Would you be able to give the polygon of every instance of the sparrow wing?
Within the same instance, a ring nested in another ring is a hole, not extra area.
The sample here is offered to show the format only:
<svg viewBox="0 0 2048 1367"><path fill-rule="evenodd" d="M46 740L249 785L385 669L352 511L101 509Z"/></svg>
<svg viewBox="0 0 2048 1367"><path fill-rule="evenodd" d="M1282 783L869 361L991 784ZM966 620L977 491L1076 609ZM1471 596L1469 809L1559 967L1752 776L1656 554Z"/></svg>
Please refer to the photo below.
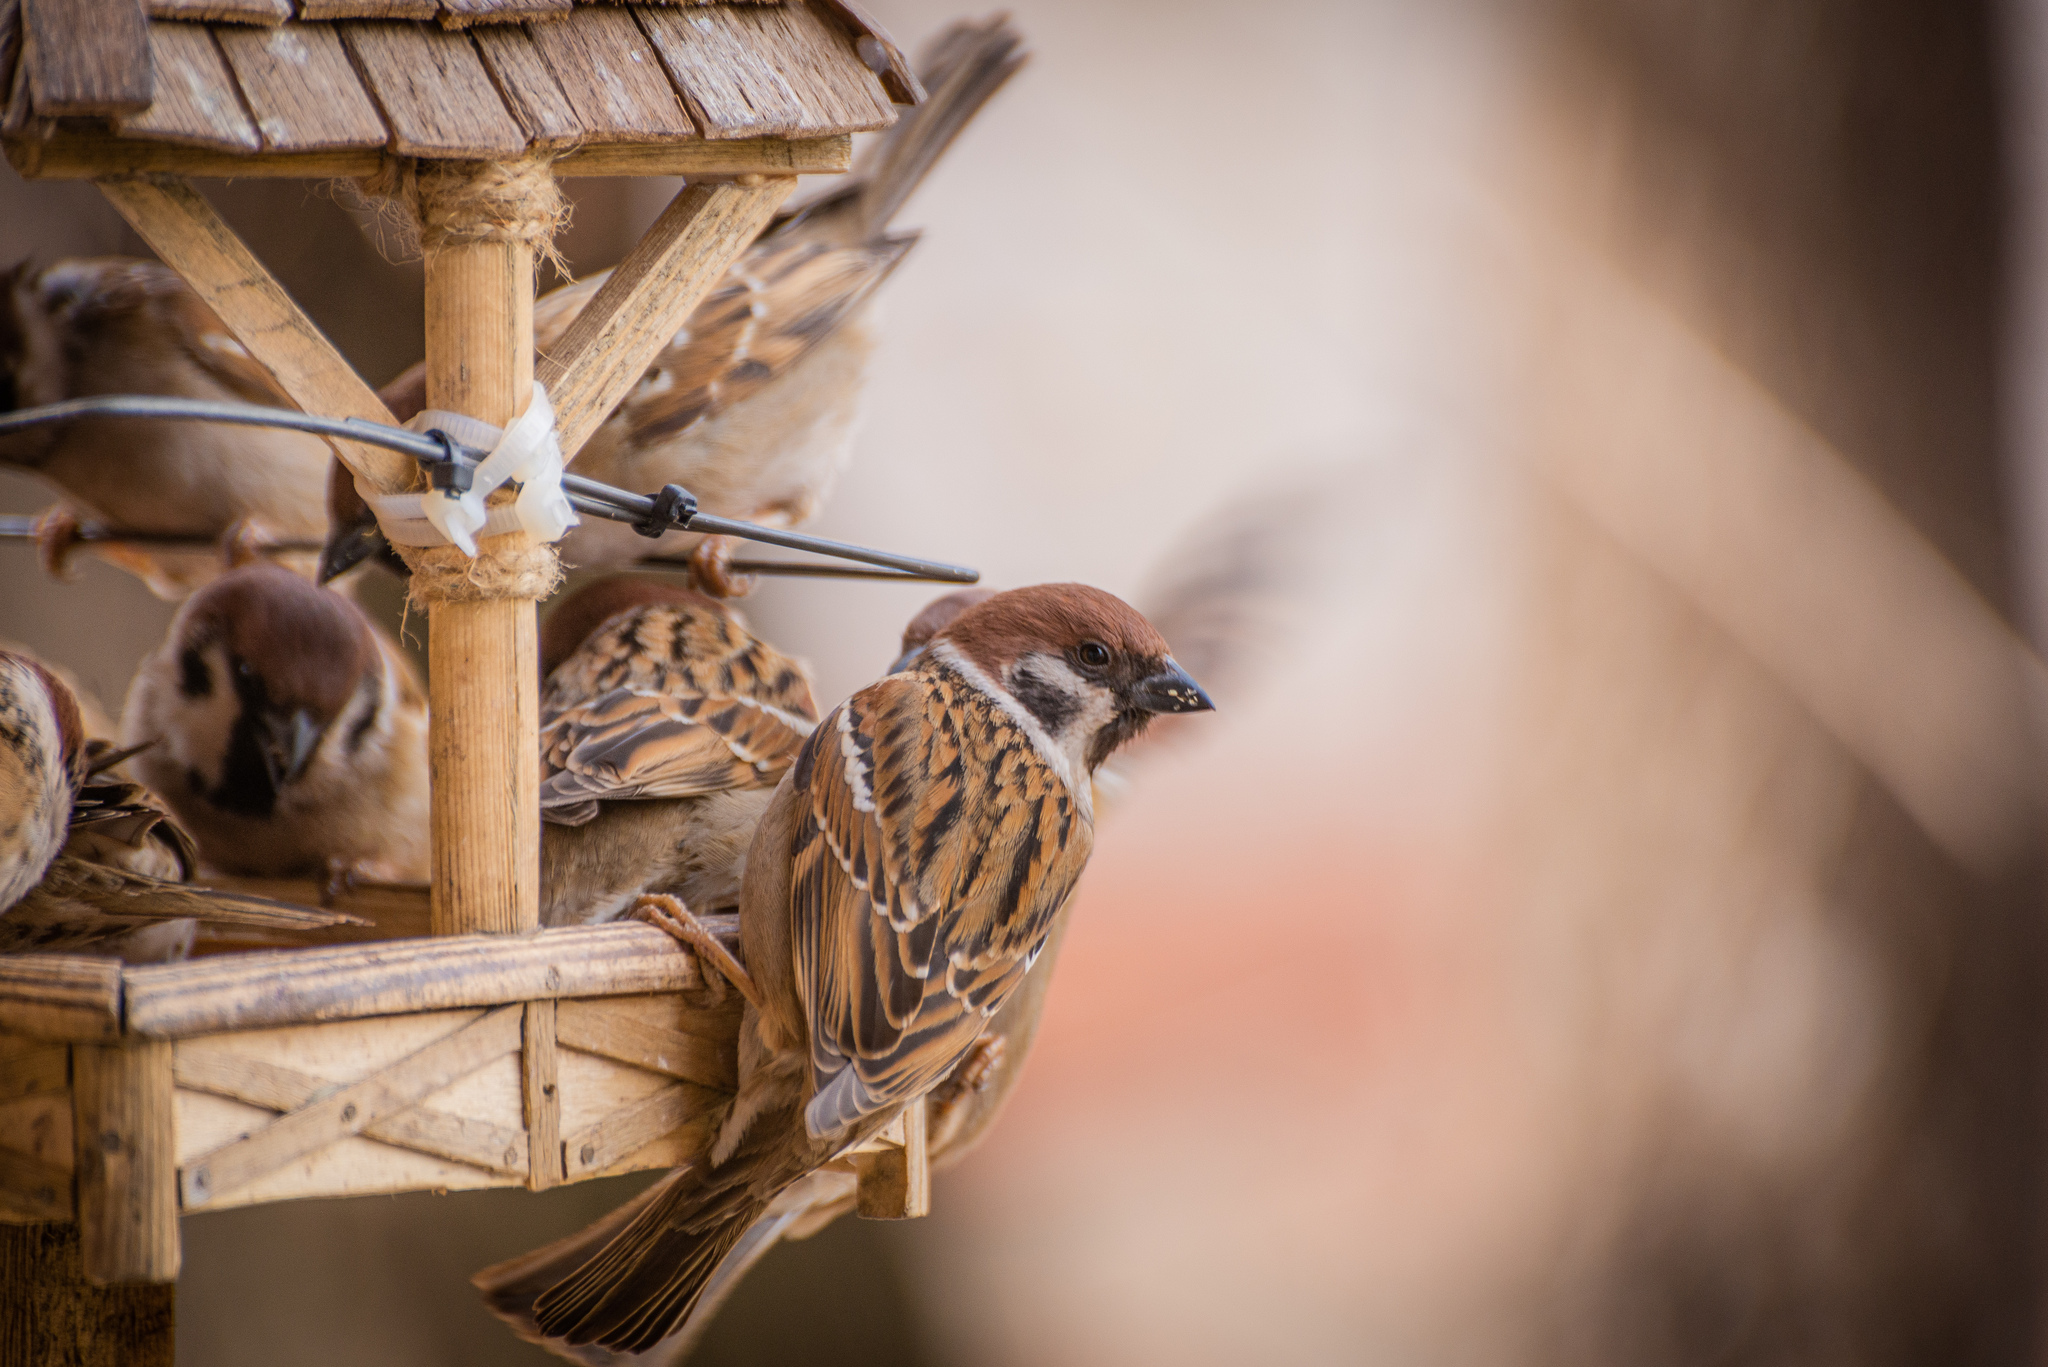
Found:
<svg viewBox="0 0 2048 1367"><path fill-rule="evenodd" d="M820 726L799 760L793 783L808 794L809 812L796 837L791 882L792 935L799 985L810 1015L814 1094L806 1114L809 1130L820 1137L921 1094L947 1073L1026 973L1088 859L1093 831L1065 786L1013 720L994 701L950 672L934 670L890 677L854 696Z"/></svg>
<svg viewBox="0 0 2048 1367"><path fill-rule="evenodd" d="M182 287L157 298L186 354L209 376L244 401L269 407L296 408L269 370L256 360L221 320L197 295Z"/></svg>
<svg viewBox="0 0 2048 1367"><path fill-rule="evenodd" d="M55 951L92 947L150 923L190 918L214 926L300 931L367 922L348 914L303 907L259 897L162 880L67 856L58 856L37 888L0 916L0 952Z"/></svg>

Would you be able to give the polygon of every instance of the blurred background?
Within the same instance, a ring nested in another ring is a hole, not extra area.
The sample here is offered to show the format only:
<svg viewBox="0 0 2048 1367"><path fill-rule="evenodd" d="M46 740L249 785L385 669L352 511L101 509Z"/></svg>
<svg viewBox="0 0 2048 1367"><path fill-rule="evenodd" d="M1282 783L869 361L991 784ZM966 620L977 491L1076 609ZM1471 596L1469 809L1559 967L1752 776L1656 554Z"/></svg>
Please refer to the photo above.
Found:
<svg viewBox="0 0 2048 1367"><path fill-rule="evenodd" d="M934 1216L901 1226L848 1221L769 1257L693 1361L929 1365L2000 1363L2040 1359L2045 988L2040 630L2048 621L2048 6L2037 0L1265 0L1022 0L1013 11L1036 53L908 209L927 236L894 280L856 457L818 531L979 565L994 586L1079 578L1209 626L1219 713L1143 753L1104 819L1029 1070L994 1136L936 1183ZM179 1354L195 1364L537 1364L474 1304L469 1271L581 1225L644 1178L553 1191L304 1203L187 1219ZM373 384L421 355L419 267L389 260L328 191L261 180L205 189ZM56 585L22 546L0 548L0 631L72 665L113 705L170 615L133 580L90 561ZM781 581L747 601L757 631L814 663L821 699L839 699L885 667L919 588ZM0 262L143 249L90 187L0 174ZM675 186L570 180L577 216L562 245L577 273L616 262ZM907 48L964 12L938 0L868 0ZM5 511L39 510L50 492L4 476Z"/></svg>

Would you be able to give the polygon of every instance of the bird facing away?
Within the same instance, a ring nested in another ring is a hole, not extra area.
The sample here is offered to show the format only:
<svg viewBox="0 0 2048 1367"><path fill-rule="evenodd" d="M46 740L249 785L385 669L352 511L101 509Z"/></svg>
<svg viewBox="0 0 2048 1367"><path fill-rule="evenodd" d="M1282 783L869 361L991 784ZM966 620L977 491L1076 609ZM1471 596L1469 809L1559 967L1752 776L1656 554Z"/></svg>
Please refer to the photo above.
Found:
<svg viewBox="0 0 2048 1367"><path fill-rule="evenodd" d="M164 645L145 661L129 690L121 720L124 744L155 742L135 758L136 771L196 839L203 864L222 872L258 876L424 881L429 866L426 698L407 661L350 600L275 566L258 563L231 571L187 600L174 619Z"/></svg>
<svg viewBox="0 0 2048 1367"><path fill-rule="evenodd" d="M777 789L750 850L740 909L746 968L738 1093L719 1115L708 1153L670 1175L616 1236L534 1302L536 1325L545 1336L627 1352L644 1351L683 1323L721 1262L783 1191L880 1129L951 1074L1024 979L1093 848L1088 773L1157 713L1208 710L1210 703L1145 619L1109 593L1069 583L1008 591L970 609L932 640L913 668L859 691L820 723Z"/></svg>
<svg viewBox="0 0 2048 1367"><path fill-rule="evenodd" d="M46 515L39 537L46 567L60 568L81 520L97 520L123 531L199 538L312 541L322 536L322 498L331 449L318 437L278 429L128 418L91 419L0 435L0 463L36 474L59 490L65 500ZM155 262L112 257L62 261L38 273L22 262L3 278L6 298L0 300L0 412L104 394L144 394L291 407L272 375L245 350L208 306L171 271ZM144 579L159 596L177 599L224 568L220 555L204 550L144 549L131 545L94 550Z"/></svg>
<svg viewBox="0 0 2048 1367"><path fill-rule="evenodd" d="M816 517L848 457L875 335L870 311L874 295L918 238L889 232L891 220L963 128L1025 60L1018 31L1002 16L951 27L928 48L918 67L929 98L901 115L845 181L817 200L774 221L736 262L573 459L575 473L643 493L673 482L692 491L704 512L786 528ZM589 518L561 543L566 560L587 568L622 567L650 551L649 541L625 525ZM744 591L747 583L726 570L731 540L675 532L660 542L665 554L690 553L700 586L723 597ZM545 355L608 278L608 271L561 287L535 304L535 347ZM368 509L359 501L337 496L336 507L347 518L332 525L322 575L338 573L374 549ZM422 373L417 368L389 384L384 394L401 419L425 405Z"/></svg>
<svg viewBox="0 0 2048 1367"><path fill-rule="evenodd" d="M702 913L736 910L745 854L774 788L817 722L807 671L754 636L717 600L655 580L620 576L578 590L551 615L542 640L544 665L550 665L541 701L542 921L549 926L612 919L644 893L672 893Z"/></svg>

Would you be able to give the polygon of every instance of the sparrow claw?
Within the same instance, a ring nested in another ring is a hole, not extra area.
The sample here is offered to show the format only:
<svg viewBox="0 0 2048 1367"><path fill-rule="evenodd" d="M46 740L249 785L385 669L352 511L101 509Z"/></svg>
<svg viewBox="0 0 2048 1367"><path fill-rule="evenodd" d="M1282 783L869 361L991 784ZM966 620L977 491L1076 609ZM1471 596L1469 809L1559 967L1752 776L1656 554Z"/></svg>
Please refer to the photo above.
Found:
<svg viewBox="0 0 2048 1367"><path fill-rule="evenodd" d="M762 997L748 972L678 898L667 894L650 893L642 895L627 914L662 930L697 954L700 960L713 966L758 1010L765 1009Z"/></svg>
<svg viewBox="0 0 2048 1367"><path fill-rule="evenodd" d="M1006 1036L988 1035L979 1040L970 1051L941 1082L932 1094L932 1101L939 1106L948 1106L967 1094L983 1092L993 1085L1007 1046Z"/></svg>
<svg viewBox="0 0 2048 1367"><path fill-rule="evenodd" d="M712 597L723 598L744 597L756 586L758 576L734 573L729 566L738 544L735 538L715 535L706 537L691 553L689 561L693 586Z"/></svg>
<svg viewBox="0 0 2048 1367"><path fill-rule="evenodd" d="M234 569L266 558L278 540L261 521L253 517L244 517L231 524L219 539L218 545L223 561L228 568Z"/></svg>
<svg viewBox="0 0 2048 1367"><path fill-rule="evenodd" d="M61 581L69 578L68 557L85 542L80 521L71 507L57 503L39 515L34 523L32 534L40 566L51 577Z"/></svg>
<svg viewBox="0 0 2048 1367"><path fill-rule="evenodd" d="M358 873L353 861L341 859L329 859L327 866L327 872L322 884L319 897L319 904L322 909L331 909L339 898L354 892L357 886Z"/></svg>

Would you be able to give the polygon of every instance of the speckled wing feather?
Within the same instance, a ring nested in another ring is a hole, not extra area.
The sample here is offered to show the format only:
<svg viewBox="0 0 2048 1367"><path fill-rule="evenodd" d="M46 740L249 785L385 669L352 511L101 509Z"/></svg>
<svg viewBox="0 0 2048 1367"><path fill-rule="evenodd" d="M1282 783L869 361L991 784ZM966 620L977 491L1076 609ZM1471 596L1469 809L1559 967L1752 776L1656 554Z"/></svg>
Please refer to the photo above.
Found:
<svg viewBox="0 0 2048 1367"><path fill-rule="evenodd" d="M797 974L810 1019L814 1095L806 1115L812 1134L826 1134L919 1094L948 1072L1022 978L1084 867L1092 845L1092 825L1023 731L994 700L939 664L865 688L826 720L807 747L792 782L808 792L809 811L796 839L790 898Z"/></svg>
<svg viewBox="0 0 2048 1367"><path fill-rule="evenodd" d="M68 856L58 856L40 884L0 916L0 953L88 949L151 923L190 918L211 925L272 930L312 930L343 924L364 924L361 918L235 893L161 880Z"/></svg>
<svg viewBox="0 0 2048 1367"><path fill-rule="evenodd" d="M599 801L685 797L738 788L771 787L789 767L816 719L809 683L799 666L749 634L728 616L709 610L664 604L638 608L609 620L551 676L542 702L543 814L556 824L579 825L595 817Z"/></svg>

